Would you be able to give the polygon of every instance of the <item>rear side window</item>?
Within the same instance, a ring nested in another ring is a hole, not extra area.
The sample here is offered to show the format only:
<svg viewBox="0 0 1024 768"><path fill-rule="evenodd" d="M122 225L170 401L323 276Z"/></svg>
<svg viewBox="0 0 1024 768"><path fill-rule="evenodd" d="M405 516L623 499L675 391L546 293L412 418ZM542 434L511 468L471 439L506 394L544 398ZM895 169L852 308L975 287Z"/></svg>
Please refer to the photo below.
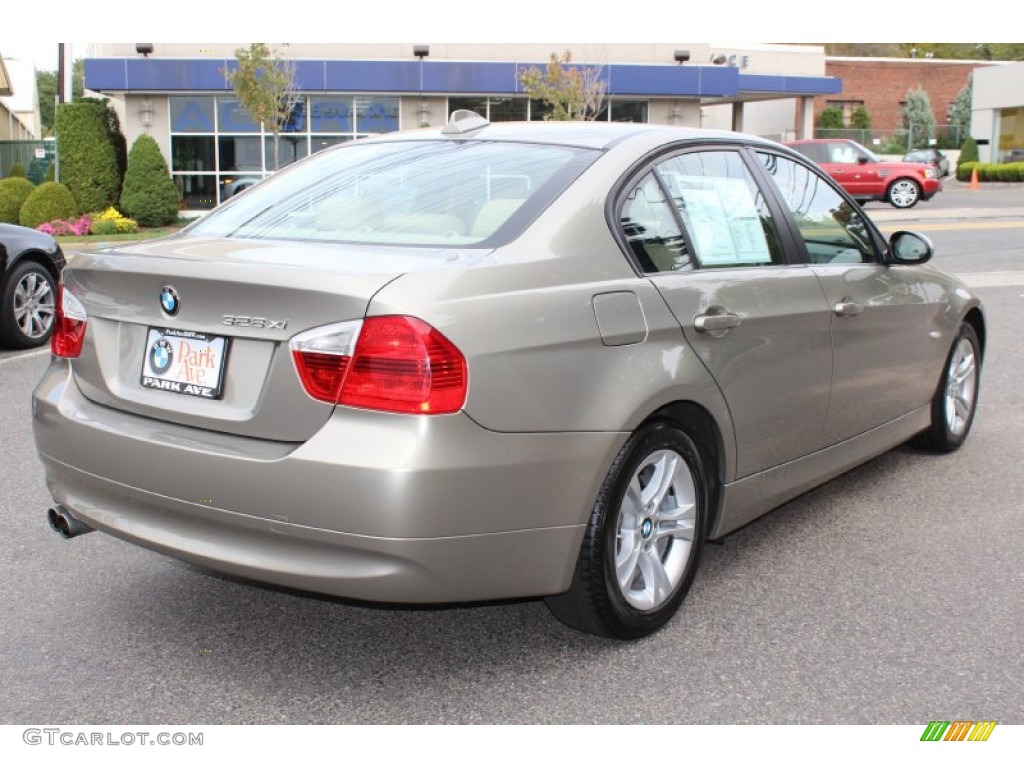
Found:
<svg viewBox="0 0 1024 768"><path fill-rule="evenodd" d="M642 270L647 273L681 271L690 267L689 251L671 203L653 173L648 173L627 195L620 214L621 225L629 246Z"/></svg>
<svg viewBox="0 0 1024 768"><path fill-rule="evenodd" d="M562 146L461 141L414 141L347 145L318 155L273 177L221 207L189 231L192 236L420 245L476 245L500 235L502 240L512 239L541 210L599 155L598 151Z"/></svg>
<svg viewBox="0 0 1024 768"><path fill-rule="evenodd" d="M693 268L723 268L760 266L786 263L773 217L762 192L738 151L724 149L681 153L661 161L630 190L621 206L620 225L636 260L645 273L677 272Z"/></svg>
<svg viewBox="0 0 1024 768"><path fill-rule="evenodd" d="M773 220L762 193L738 152L722 150L690 152L672 157L658 164L655 169L668 191L685 229L689 235L695 255L701 268L751 266L785 263Z"/></svg>

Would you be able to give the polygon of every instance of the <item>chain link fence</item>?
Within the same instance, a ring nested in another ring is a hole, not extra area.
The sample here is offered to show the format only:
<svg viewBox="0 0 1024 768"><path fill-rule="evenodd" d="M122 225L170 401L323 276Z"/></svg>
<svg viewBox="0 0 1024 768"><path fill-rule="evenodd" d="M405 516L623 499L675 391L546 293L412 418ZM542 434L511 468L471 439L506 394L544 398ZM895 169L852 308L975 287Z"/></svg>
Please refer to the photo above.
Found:
<svg viewBox="0 0 1024 768"><path fill-rule="evenodd" d="M927 133L922 126L913 126L909 129L903 128L887 131L875 129L835 128L836 129L815 128L814 138L841 138L850 139L880 154L904 154L910 150L932 146L941 149L959 149L967 134L963 126L951 124L935 125L930 137L926 139Z"/></svg>
<svg viewBox="0 0 1024 768"><path fill-rule="evenodd" d="M0 178L6 178L15 164L20 164L24 169L28 179L38 186L44 180L51 164L55 161L56 153L56 143L52 141L0 141Z"/></svg>

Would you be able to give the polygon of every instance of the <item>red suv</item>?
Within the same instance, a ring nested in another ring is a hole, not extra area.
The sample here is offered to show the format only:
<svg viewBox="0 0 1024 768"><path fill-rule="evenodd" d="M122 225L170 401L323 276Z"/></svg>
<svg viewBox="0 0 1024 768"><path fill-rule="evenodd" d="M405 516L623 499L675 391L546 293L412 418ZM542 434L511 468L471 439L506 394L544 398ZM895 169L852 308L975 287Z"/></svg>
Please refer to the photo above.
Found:
<svg viewBox="0 0 1024 768"><path fill-rule="evenodd" d="M859 201L878 200L887 202L898 208L910 208L920 200L927 200L943 188L934 168L919 163L887 162L880 159L864 147L849 139L816 139L787 142L789 146L813 160L830 175L852 196Z"/></svg>

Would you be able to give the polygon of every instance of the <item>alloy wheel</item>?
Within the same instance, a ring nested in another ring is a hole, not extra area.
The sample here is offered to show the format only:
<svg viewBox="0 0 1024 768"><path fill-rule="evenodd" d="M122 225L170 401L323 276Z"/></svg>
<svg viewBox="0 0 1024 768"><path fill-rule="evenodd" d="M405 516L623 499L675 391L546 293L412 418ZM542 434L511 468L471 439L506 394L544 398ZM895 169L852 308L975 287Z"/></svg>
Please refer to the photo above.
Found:
<svg viewBox="0 0 1024 768"><path fill-rule="evenodd" d="M40 272L30 271L21 278L15 288L13 296L13 311L15 322L25 337L33 340L42 338L47 334L54 321L55 311L55 295L50 283Z"/></svg>
<svg viewBox="0 0 1024 768"><path fill-rule="evenodd" d="M616 579L622 596L628 604L639 610L650 611L658 608L670 599L683 578L692 549L696 523L696 489L689 465L681 455L671 450L659 450L649 455L639 464L628 485L619 511L614 560Z"/></svg>

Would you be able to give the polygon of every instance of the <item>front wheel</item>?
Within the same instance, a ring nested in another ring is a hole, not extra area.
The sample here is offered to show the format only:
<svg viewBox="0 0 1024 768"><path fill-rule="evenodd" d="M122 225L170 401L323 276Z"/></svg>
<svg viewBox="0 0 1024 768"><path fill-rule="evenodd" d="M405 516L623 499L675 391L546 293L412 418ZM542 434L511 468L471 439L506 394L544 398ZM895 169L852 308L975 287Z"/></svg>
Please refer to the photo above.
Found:
<svg viewBox="0 0 1024 768"><path fill-rule="evenodd" d="M694 578L700 556L707 505L707 486L704 466L698 446L681 428L666 422L655 422L638 429L623 446L611 468L592 511L571 588L566 594L547 598L547 604L556 617L569 626L592 634L619 639L635 639L655 632L675 614Z"/></svg>
<svg viewBox="0 0 1024 768"><path fill-rule="evenodd" d="M977 405L981 360L981 347L974 327L964 321L955 338L931 405L931 426L914 440L918 446L934 451L944 453L953 451L960 447L966 439L972 425Z"/></svg>
<svg viewBox="0 0 1024 768"><path fill-rule="evenodd" d="M887 201L896 208L905 209L913 207L919 201L921 194L921 189L917 182L911 179L899 179L890 186L887 192Z"/></svg>

